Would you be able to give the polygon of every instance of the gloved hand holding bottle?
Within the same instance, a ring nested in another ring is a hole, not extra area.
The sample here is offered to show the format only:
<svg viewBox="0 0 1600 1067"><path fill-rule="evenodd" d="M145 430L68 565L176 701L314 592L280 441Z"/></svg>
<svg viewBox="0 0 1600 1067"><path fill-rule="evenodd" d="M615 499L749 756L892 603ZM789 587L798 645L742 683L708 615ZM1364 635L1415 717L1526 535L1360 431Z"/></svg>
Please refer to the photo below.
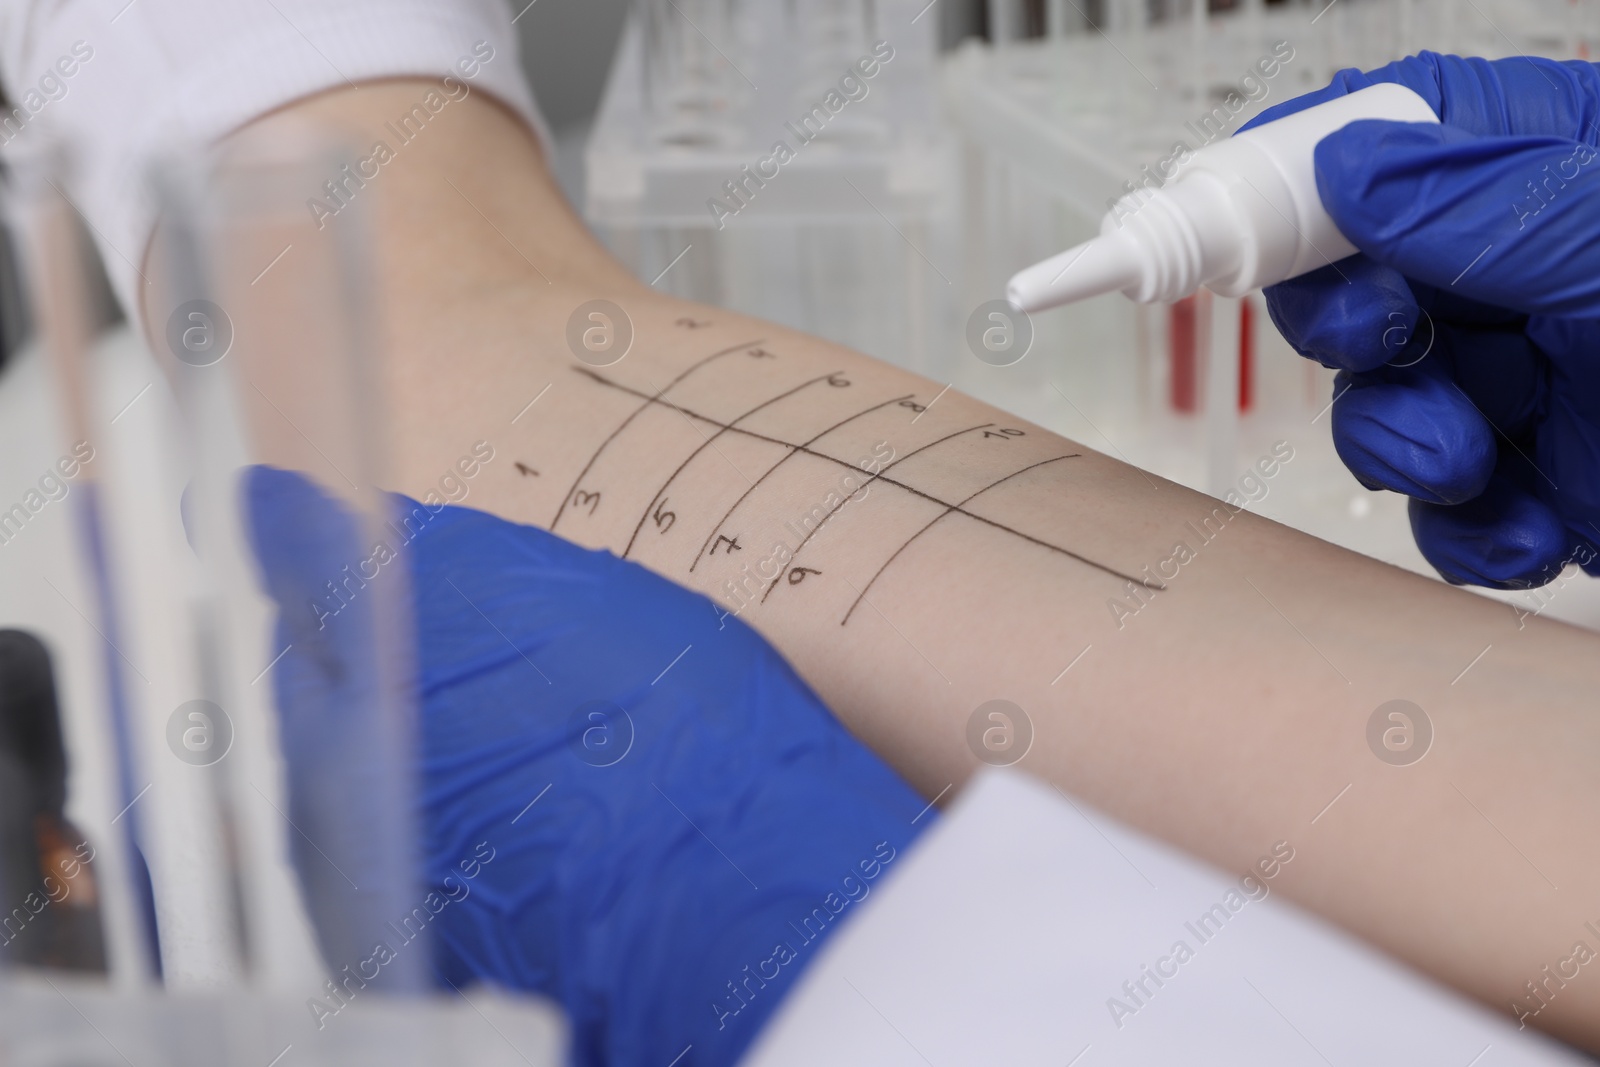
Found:
<svg viewBox="0 0 1600 1067"><path fill-rule="evenodd" d="M1367 73L1342 71L1329 87L1266 110L1253 126L1373 84L1396 81L1419 93L1439 114L1441 124L1356 121L1320 141L1315 150L1317 188L1327 212L1361 253L1265 290L1271 318L1299 353L1338 370L1332 429L1337 450L1362 485L1408 494L1413 532L1425 557L1450 581L1515 589L1547 583L1569 562L1600 575L1600 243L1600 72L1590 63L1518 58L1490 61L1424 53Z"/></svg>

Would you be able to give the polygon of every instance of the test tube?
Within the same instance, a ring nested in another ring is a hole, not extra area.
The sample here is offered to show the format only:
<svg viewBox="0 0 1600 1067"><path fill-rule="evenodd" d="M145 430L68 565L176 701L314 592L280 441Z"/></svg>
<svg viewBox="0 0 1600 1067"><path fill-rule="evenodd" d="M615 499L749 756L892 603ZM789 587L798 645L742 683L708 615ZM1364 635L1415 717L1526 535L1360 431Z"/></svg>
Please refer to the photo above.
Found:
<svg viewBox="0 0 1600 1067"><path fill-rule="evenodd" d="M1046 35L1054 40L1082 30L1084 26L1085 16L1071 5L1068 0L1047 0L1046 17Z"/></svg>
<svg viewBox="0 0 1600 1067"><path fill-rule="evenodd" d="M1567 42L1567 58L1587 61L1589 58L1588 41L1583 18L1585 7L1576 0L1565 0L1565 34Z"/></svg>
<svg viewBox="0 0 1600 1067"><path fill-rule="evenodd" d="M119 989L137 988L155 980L160 970L151 886L141 850L145 812L136 807L144 785L121 641L116 588L110 574L101 488L92 465L83 466L73 494L79 536L92 599L85 616L99 635L103 707L98 714L69 700L64 709L64 732L74 767L73 788L91 795L83 822L95 851L110 978ZM96 292L88 242L75 210L62 192L70 167L60 147L47 143L13 156L5 190L4 217L20 253L28 300L44 351L53 367L70 440L93 443L99 436L91 432L85 363L99 341L106 320Z"/></svg>
<svg viewBox="0 0 1600 1067"><path fill-rule="evenodd" d="M1192 99L1196 104L1203 104L1208 98L1206 56L1208 41L1208 0L1189 0L1190 60L1190 91Z"/></svg>
<svg viewBox="0 0 1600 1067"><path fill-rule="evenodd" d="M1021 21L1018 9L1019 0L989 0L987 7L987 34L992 46L999 48L1008 44L1021 35L1019 29Z"/></svg>
<svg viewBox="0 0 1600 1067"><path fill-rule="evenodd" d="M320 973L310 925L298 905L299 891L287 858L281 767L264 674L256 669L261 649L245 642L262 628L259 617L251 619L244 605L252 599L252 569L227 506L231 480L248 457L248 446L235 429L241 418L227 367L217 368L209 357L227 345L233 324L217 311L217 291L202 230L207 193L203 169L167 163L157 168L152 189L164 220L160 276L171 291L191 296L164 322L160 340L177 359L166 366L183 414L190 483L185 519L189 541L198 548L199 580L188 604L182 639L189 644L195 668L195 688L210 706L190 713L197 729L225 733L223 738L201 735L203 745L227 743L228 752L187 752L226 826L243 977L258 987L277 990L300 989ZM195 298L204 294L213 306L197 308Z"/></svg>
<svg viewBox="0 0 1600 1067"><path fill-rule="evenodd" d="M1235 465L1238 442L1241 374L1241 325L1240 300L1216 295L1202 289L1208 309L1201 316L1210 330L1206 352L1206 394L1204 408L1207 466L1206 491L1220 498L1226 493L1236 477Z"/></svg>
<svg viewBox="0 0 1600 1067"><path fill-rule="evenodd" d="M1252 63L1260 51L1266 48L1268 43L1265 25L1266 9L1265 0L1244 0L1246 25L1245 32L1247 46L1244 50L1243 60L1247 63Z"/></svg>
<svg viewBox="0 0 1600 1067"><path fill-rule="evenodd" d="M734 45L740 7L735 0L643 0L644 26L644 88L646 109L661 119L672 121L724 114L742 97L745 77L736 70L728 51L738 52Z"/></svg>
<svg viewBox="0 0 1600 1067"><path fill-rule="evenodd" d="M1119 22L1127 40L1126 46L1132 66L1142 71L1148 68L1147 26L1150 13L1148 0L1122 0L1121 5L1123 9Z"/></svg>
<svg viewBox="0 0 1600 1067"><path fill-rule="evenodd" d="M335 218L315 231L307 226L307 198L324 196L357 153L308 129L276 130L235 145L226 157L169 163L159 183L170 237L162 258L174 305L167 334L196 470L193 510L197 547L216 587L241 617L261 572L254 547L294 539L305 551L280 563L311 595L304 604L283 603L271 643L231 674L233 689L260 664L267 685L279 670L298 670L299 686L275 689L276 722L245 724L261 748L278 740L286 784L277 801L257 782L235 786L235 802L254 828L268 827L294 853L300 889L329 977L370 960L378 943L389 945L378 988L390 992L420 991L432 966L425 931L406 924L421 899L414 820L414 639L403 547L417 522L392 512L385 486L382 386L370 287L368 195L343 201ZM255 512L260 525L249 528L263 464L290 473L309 489L300 513ZM273 939L293 924L260 893L246 901L257 940ZM375 576L363 564L379 543L394 546ZM254 870L271 869L258 847ZM295 964L285 959L278 973L292 976ZM194 348L181 339L196 329Z"/></svg>

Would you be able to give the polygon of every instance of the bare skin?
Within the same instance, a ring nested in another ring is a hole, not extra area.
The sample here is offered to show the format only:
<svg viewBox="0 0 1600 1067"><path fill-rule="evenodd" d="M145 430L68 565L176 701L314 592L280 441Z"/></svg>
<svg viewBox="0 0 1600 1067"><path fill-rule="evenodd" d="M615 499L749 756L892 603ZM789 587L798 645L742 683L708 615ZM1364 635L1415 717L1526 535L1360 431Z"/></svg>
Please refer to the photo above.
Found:
<svg viewBox="0 0 1600 1067"><path fill-rule="evenodd" d="M421 497L479 440L494 448L464 503L626 555L736 611L778 647L846 723L930 798L947 796L979 765L967 735L974 709L997 697L1018 705L1035 733L1020 767L1227 870L1245 871L1279 839L1297 849L1279 884L1296 901L1500 1012L1540 1007L1525 986L1557 971L1579 940L1600 950L1600 857L1581 843L1600 820L1600 639L1369 560L1154 477L952 391L932 403L941 385L804 334L656 293L627 275L575 219L518 121L476 94L448 109L361 193L375 207L395 489ZM428 87L402 80L311 98L255 125L312 117L369 144ZM624 307L636 334L624 360L599 369L578 362L565 339L573 310L599 297ZM1435 735L1426 759L1401 767L1376 759L1366 735L1375 708L1400 697L1425 709ZM1600 978L1569 980L1528 1023L1589 1049L1600 1049ZM853 471L866 496L838 508L840 480ZM162 323L173 298L151 295L146 321ZM308 213L299 240L321 238ZM806 515L830 516L808 537Z"/></svg>

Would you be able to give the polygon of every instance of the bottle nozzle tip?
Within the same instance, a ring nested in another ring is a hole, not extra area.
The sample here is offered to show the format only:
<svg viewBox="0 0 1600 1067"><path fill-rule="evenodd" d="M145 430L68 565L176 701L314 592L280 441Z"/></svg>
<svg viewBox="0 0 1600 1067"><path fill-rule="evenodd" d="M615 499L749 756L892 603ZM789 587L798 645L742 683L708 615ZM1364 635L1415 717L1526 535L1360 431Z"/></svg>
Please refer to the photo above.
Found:
<svg viewBox="0 0 1600 1067"><path fill-rule="evenodd" d="M1035 312L1136 285L1140 278L1140 266L1136 256L1115 235L1091 240L1018 272L1008 281L1005 298L1013 306L1025 312Z"/></svg>

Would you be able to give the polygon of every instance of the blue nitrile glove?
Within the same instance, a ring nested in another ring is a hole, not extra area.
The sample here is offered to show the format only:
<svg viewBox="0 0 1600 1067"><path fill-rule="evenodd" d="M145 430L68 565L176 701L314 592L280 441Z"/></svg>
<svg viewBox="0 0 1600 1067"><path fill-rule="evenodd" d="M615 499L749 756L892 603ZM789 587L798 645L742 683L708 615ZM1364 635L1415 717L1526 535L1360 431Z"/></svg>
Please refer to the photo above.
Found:
<svg viewBox="0 0 1600 1067"><path fill-rule="evenodd" d="M1343 70L1329 87L1266 110L1251 126L1378 82L1399 82L1420 93L1441 117L1442 125L1360 120L1320 141L1314 154L1319 195L1337 225L1362 254L1265 290L1272 319L1299 353L1336 369L1333 438L1343 460L1364 486L1409 494L1412 529L1424 556L1451 582L1511 588L1544 584L1569 561L1600 575L1600 264L1600 75L1594 64L1523 58L1489 61L1423 53L1368 73Z"/></svg>
<svg viewBox="0 0 1600 1067"><path fill-rule="evenodd" d="M606 552L585 550L546 532L455 506L436 509L396 496L391 560L377 569L402 568L414 587L421 687L421 813L426 886L439 976L457 987L479 978L555 998L569 1014L577 1064L733 1064L831 931L845 921L923 826L923 800L849 734L761 636L704 598ZM292 650L276 667L280 692L333 715L339 711L292 678L339 679L339 621L362 602L360 589L330 618L326 593L313 605L329 562L374 557L373 547L355 554L348 527L328 522L332 502L298 474L258 466L247 483L250 526ZM299 765L325 766L318 725L286 708L281 733L292 782ZM314 546L316 530L343 544Z"/></svg>
<svg viewBox="0 0 1600 1067"><path fill-rule="evenodd" d="M394 721L394 698L385 701L374 634L376 620L386 612L385 596L404 593L404 581L368 584L361 574L368 556L355 517L298 474L253 467L246 473L247 526L268 595L278 604L278 625L269 651L280 744L284 757L289 851L323 958L335 983L351 994L373 983L382 991L418 991L432 986L429 954L413 947L378 965L367 963L377 942L395 940L388 924L401 922L417 901L415 824L408 804L415 723ZM315 1014L340 1008L340 1000L331 998Z"/></svg>

